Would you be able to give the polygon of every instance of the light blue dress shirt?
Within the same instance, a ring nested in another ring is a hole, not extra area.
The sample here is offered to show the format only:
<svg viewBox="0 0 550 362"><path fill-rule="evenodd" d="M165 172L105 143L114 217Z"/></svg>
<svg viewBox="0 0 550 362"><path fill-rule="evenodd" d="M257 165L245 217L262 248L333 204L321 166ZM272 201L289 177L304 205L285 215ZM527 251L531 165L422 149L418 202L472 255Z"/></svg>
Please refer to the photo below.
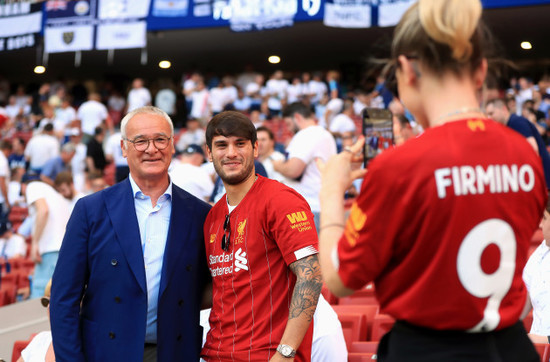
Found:
<svg viewBox="0 0 550 362"><path fill-rule="evenodd" d="M145 341L147 343L157 343L157 310L163 259L168 233L172 204L172 181L158 201L155 207L152 207L151 198L143 193L130 175L129 177L134 197L134 201L139 228L144 261L146 278L148 300L147 309L147 323Z"/></svg>

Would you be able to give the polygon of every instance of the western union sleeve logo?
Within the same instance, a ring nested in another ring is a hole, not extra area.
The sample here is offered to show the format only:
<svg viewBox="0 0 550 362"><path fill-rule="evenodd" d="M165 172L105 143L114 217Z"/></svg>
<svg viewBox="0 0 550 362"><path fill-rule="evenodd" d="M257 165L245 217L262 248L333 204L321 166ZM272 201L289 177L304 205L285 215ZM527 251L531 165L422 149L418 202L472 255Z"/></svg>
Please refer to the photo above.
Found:
<svg viewBox="0 0 550 362"><path fill-rule="evenodd" d="M305 212L303 211L299 212L297 212L289 214L286 215L291 224L295 224L298 222L302 222L307 220L307 216Z"/></svg>
<svg viewBox="0 0 550 362"><path fill-rule="evenodd" d="M296 229L300 232L313 229L312 228L312 226L310 222L307 217L307 215L304 210L299 212L291 213L286 215L287 219L290 221L291 225L291 229Z"/></svg>

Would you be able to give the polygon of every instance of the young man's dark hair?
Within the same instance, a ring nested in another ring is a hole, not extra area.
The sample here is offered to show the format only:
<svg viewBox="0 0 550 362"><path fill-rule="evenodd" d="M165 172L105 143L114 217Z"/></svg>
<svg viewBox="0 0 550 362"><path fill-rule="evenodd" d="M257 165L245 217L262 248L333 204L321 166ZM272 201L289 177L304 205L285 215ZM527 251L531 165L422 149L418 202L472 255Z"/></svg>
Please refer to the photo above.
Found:
<svg viewBox="0 0 550 362"><path fill-rule="evenodd" d="M206 130L206 143L209 149L212 150L212 141L215 136L220 136L228 137L232 136L241 137L250 140L254 148L257 139L256 129L251 121L244 114L234 111L225 111L214 116L208 124Z"/></svg>
<svg viewBox="0 0 550 362"><path fill-rule="evenodd" d="M296 113L298 113L304 117L305 118L310 118L314 115L310 107L306 106L304 103L300 102L294 102L284 108L283 112L283 116L284 118L291 117Z"/></svg>
<svg viewBox="0 0 550 362"><path fill-rule="evenodd" d="M272 131L267 127L263 126L261 126L256 129L256 131L257 133L263 131L267 133L270 140L274 140L274 135Z"/></svg>

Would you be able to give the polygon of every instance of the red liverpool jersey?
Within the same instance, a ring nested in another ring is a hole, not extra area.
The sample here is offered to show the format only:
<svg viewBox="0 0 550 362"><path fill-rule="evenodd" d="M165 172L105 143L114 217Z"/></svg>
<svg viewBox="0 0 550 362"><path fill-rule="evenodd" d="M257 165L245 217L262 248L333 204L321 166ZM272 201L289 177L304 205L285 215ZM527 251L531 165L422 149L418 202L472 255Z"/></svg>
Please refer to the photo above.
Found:
<svg viewBox="0 0 550 362"><path fill-rule="evenodd" d="M291 298L296 278L288 266L295 261L317 253L318 238L309 205L298 193L276 181L259 176L251 189L230 215L230 233L224 232L224 223L228 210L226 195L212 208L205 221L204 230L207 260L213 281L213 306L209 321L211 327L201 354L210 361L267 361L275 353L287 323ZM298 349L295 361L309 361L311 357L312 326ZM228 253L222 250L221 241L224 234L229 234L230 243Z"/></svg>
<svg viewBox="0 0 550 362"><path fill-rule="evenodd" d="M339 274L346 287L357 289L374 279L382 312L413 324L430 328L481 331L500 329L514 324L518 319L526 299L526 290L521 279L531 237L539 222L546 201L546 186L539 157L521 135L491 120L469 119L449 123L429 129L423 135L377 157L370 165L359 197L352 207L345 231L338 245Z"/></svg>

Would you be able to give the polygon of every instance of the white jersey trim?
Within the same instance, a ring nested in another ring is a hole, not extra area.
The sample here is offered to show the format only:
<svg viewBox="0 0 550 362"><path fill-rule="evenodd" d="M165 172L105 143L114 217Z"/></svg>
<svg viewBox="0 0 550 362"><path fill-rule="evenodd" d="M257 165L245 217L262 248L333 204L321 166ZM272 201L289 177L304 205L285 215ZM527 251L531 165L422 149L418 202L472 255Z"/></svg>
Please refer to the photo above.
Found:
<svg viewBox="0 0 550 362"><path fill-rule="evenodd" d="M295 251L294 253L296 260L300 260L301 259L318 253L318 250L313 246L308 246Z"/></svg>

